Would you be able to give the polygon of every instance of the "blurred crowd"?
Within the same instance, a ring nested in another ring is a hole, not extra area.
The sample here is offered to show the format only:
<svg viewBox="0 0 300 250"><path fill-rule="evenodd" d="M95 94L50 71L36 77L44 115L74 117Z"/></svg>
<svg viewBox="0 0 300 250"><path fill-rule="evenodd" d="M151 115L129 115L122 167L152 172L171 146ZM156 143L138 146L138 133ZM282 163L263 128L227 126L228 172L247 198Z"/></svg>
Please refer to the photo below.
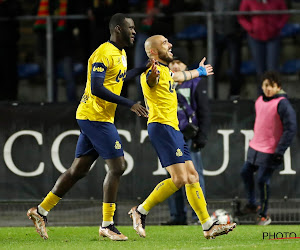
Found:
<svg viewBox="0 0 300 250"><path fill-rule="evenodd" d="M36 17L31 27L35 36L34 43L34 55L27 55L26 61L37 61L45 73L46 59L46 20L38 17L53 15L61 17L53 20L53 41L54 75L55 83L53 89L53 101L57 101L57 79L63 77L66 90L66 100L70 102L76 102L80 99L76 91L78 80L74 74L74 63L79 62L85 67L90 54L102 43L109 39L108 23L111 16L116 12L146 14L141 17L135 18L137 34L134 48L127 48L129 68L142 66L147 60L143 45L146 38L154 34L161 34L168 38L175 47L180 47L176 37L176 30L175 13L193 11L209 11L220 13L227 11L285 10L292 7L292 3L299 0L288 1L282 0L217 0L205 1L187 0L183 1L175 0L89 0L85 1L73 0L36 0L29 3L19 0L0 0L0 18L8 18L0 22L0 49L1 61L0 70L2 90L0 96L0 100L18 100L18 74L17 67L20 60L20 54L26 53L18 44L20 37L20 22L13 18L19 16L31 15ZM219 99L218 84L221 77L221 70L224 65L222 57L227 52L227 64L230 87L228 98L232 100L239 98L244 81L240 71L242 59L242 44L247 42L255 67L255 71L258 79L266 70L279 70L281 44L280 35L281 30L289 19L289 15L285 14L279 15L216 15L214 19L214 53L213 64L215 73L214 82L214 98ZM136 79L136 100L143 100L140 88L139 79ZM69 15L85 15L87 19L64 19ZM199 17L199 22L205 23L205 17ZM123 95L127 95L125 86ZM207 47L202 47L206 54Z"/></svg>

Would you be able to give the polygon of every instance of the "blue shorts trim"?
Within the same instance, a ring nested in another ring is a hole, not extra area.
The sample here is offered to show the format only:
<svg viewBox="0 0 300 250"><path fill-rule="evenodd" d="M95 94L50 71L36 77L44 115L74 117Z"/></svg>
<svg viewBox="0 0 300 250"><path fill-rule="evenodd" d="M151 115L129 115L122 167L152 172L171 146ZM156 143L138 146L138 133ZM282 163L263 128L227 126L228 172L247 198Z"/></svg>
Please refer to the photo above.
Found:
<svg viewBox="0 0 300 250"><path fill-rule="evenodd" d="M125 155L124 154L120 137L114 124L106 122L101 122L85 120L76 120L80 128L81 132L78 139L75 153L75 157L78 158L84 155L91 155L100 156L104 159L111 159L120 157Z"/></svg>
<svg viewBox="0 0 300 250"><path fill-rule="evenodd" d="M191 160L190 152L189 151L188 146L185 141L182 133L176 130L171 126L159 123L149 123L148 126L148 132L150 140L156 151L161 163L163 167L167 167L171 165L179 163L183 163L186 161Z"/></svg>

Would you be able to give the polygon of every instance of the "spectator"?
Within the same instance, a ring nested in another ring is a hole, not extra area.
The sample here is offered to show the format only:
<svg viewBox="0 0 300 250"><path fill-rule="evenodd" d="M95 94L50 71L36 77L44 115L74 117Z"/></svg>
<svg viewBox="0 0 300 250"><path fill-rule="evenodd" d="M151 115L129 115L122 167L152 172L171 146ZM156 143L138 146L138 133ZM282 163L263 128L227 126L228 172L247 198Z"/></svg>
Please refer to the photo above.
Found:
<svg viewBox="0 0 300 250"><path fill-rule="evenodd" d="M266 72L262 79L262 86L263 94L256 100L255 105L256 115L254 127L254 136L249 145L247 159L242 169L241 174L245 187L247 193L248 203L242 211L242 214L254 213L258 212L257 225L267 225L271 223L271 218L267 213L268 209L269 191L270 180L273 173L283 162L283 156L286 150L290 145L297 129L296 115L294 110L287 98L286 94L281 88L281 84L278 75L272 72ZM257 180L260 192L260 206L257 206L256 202L254 180L254 174L257 170Z"/></svg>
<svg viewBox="0 0 300 250"><path fill-rule="evenodd" d="M243 34L242 30L235 15L216 15L214 21L214 53L215 51L214 64L215 79L214 86L214 98L218 98L218 81L220 77L220 73L222 61L222 57L225 49L228 51L230 72L230 87L229 96L230 100L239 98L242 82L240 73L241 57L241 46L242 42ZM240 2L239 0L213 0L211 1L206 1L203 3L205 10L212 11L220 13L226 11L238 11Z"/></svg>
<svg viewBox="0 0 300 250"><path fill-rule="evenodd" d="M86 41L88 36L87 29L87 22L84 20L77 20L63 19L67 15L73 15L86 14L89 6L83 1L74 0L72 1L62 0L56 1L40 0L37 16L58 15L62 17L55 24L53 41L54 47L54 59L56 80L53 87L53 100L56 102L58 98L57 84L58 72L60 68L66 83L66 97L69 102L74 102L78 101L76 90L76 83L73 72L73 65L75 57L78 56L81 60L86 62L88 58L87 54L89 45ZM45 29L46 19L37 19L34 25L34 29L36 30L38 37L38 51L44 60L46 54L45 37ZM78 46L77 41L79 44L80 50L76 49Z"/></svg>
<svg viewBox="0 0 300 250"><path fill-rule="evenodd" d="M267 70L278 71L279 64L280 48L280 41L279 36L281 30L288 20L289 16L285 14L279 15L270 15L264 14L266 15L242 15L238 16L238 20L242 27L247 31L248 35L248 41L249 45L256 68L256 72L259 77ZM287 8L284 0L242 0L240 6L239 11L255 11L286 10Z"/></svg>
<svg viewBox="0 0 300 250"><path fill-rule="evenodd" d="M0 66L1 88L0 101L9 100L17 100L18 94L18 74L17 70L18 54L18 47L17 43L19 39L19 22L14 18L20 14L20 6L18 1L14 0L6 1L0 0L0 18L7 18L10 20L0 20L0 54L1 58L0 62Z"/></svg>
<svg viewBox="0 0 300 250"><path fill-rule="evenodd" d="M207 85L205 81L200 82L201 78L197 78L183 82L179 82L176 88L178 101L179 105L177 115L178 113L179 127L181 131L182 131L189 148L191 157L197 172L198 172L200 185L205 197L205 185L203 173L203 165L201 155L201 150L206 145L209 126L210 121L208 96L207 95ZM168 198L168 203L170 211L171 220L161 225L187 225L187 210L185 204L185 193L183 187ZM169 64L169 69L175 72L187 70L185 54L180 50L176 51L174 49L174 61ZM192 117L192 121L199 129L197 134L191 138L185 131L189 122L189 117ZM196 214L193 210L192 213L192 223L200 223Z"/></svg>

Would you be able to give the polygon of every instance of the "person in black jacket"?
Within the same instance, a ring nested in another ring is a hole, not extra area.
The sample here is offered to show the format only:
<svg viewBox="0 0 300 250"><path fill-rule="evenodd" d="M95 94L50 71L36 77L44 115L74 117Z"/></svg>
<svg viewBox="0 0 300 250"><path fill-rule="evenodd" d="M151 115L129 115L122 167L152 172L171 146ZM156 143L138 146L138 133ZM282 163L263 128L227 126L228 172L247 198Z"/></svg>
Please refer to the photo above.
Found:
<svg viewBox="0 0 300 250"><path fill-rule="evenodd" d="M257 225L267 225L271 223L271 218L267 213L268 207L270 179L273 173L283 162L283 156L286 150L291 144L292 140L296 133L297 129L296 113L287 98L286 94L281 88L281 84L277 73L273 72L267 72L263 75L262 82L262 86L263 94L256 100L255 105L256 115L254 129L254 137L250 142L246 161L241 171L241 175L244 183L247 194L248 203L242 211L242 214L254 213L258 212ZM257 172L256 176L260 193L260 207L256 203L254 177L254 172Z"/></svg>
<svg viewBox="0 0 300 250"><path fill-rule="evenodd" d="M198 172L200 185L205 196L205 183L203 173L203 166L201 154L201 149L205 147L207 141L207 137L210 121L210 113L207 92L207 86L206 81L204 81L200 77L184 82L179 82L176 88L178 101L178 113L179 127L182 132L189 147L191 156L196 170ZM167 199L170 210L171 219L162 225L187 225L187 210L184 201L185 198L184 189L180 189ZM187 69L185 62L184 54L179 51L174 50L174 61L169 64L169 68L173 71L182 71ZM198 131L195 136L191 135L190 134L187 127L190 116L192 123L198 127ZM192 223L199 223L198 218L194 211L192 211Z"/></svg>

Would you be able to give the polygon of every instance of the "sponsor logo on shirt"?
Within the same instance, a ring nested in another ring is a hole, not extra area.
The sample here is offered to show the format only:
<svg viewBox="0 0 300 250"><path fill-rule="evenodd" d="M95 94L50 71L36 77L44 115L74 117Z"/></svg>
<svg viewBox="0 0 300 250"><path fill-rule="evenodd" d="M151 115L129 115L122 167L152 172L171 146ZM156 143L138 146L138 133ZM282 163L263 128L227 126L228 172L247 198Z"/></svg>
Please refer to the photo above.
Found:
<svg viewBox="0 0 300 250"><path fill-rule="evenodd" d="M107 67L102 63L96 62L98 63L93 63L92 66L91 73L91 77L100 77L104 78L106 73Z"/></svg>
<svg viewBox="0 0 300 250"><path fill-rule="evenodd" d="M100 67L95 67L94 65L93 70L95 72L103 72L104 70L104 68Z"/></svg>
<svg viewBox="0 0 300 250"><path fill-rule="evenodd" d="M119 82L120 80L124 80L124 79L126 76L126 71L122 72L122 70L119 70L119 72L116 78L116 82Z"/></svg>

